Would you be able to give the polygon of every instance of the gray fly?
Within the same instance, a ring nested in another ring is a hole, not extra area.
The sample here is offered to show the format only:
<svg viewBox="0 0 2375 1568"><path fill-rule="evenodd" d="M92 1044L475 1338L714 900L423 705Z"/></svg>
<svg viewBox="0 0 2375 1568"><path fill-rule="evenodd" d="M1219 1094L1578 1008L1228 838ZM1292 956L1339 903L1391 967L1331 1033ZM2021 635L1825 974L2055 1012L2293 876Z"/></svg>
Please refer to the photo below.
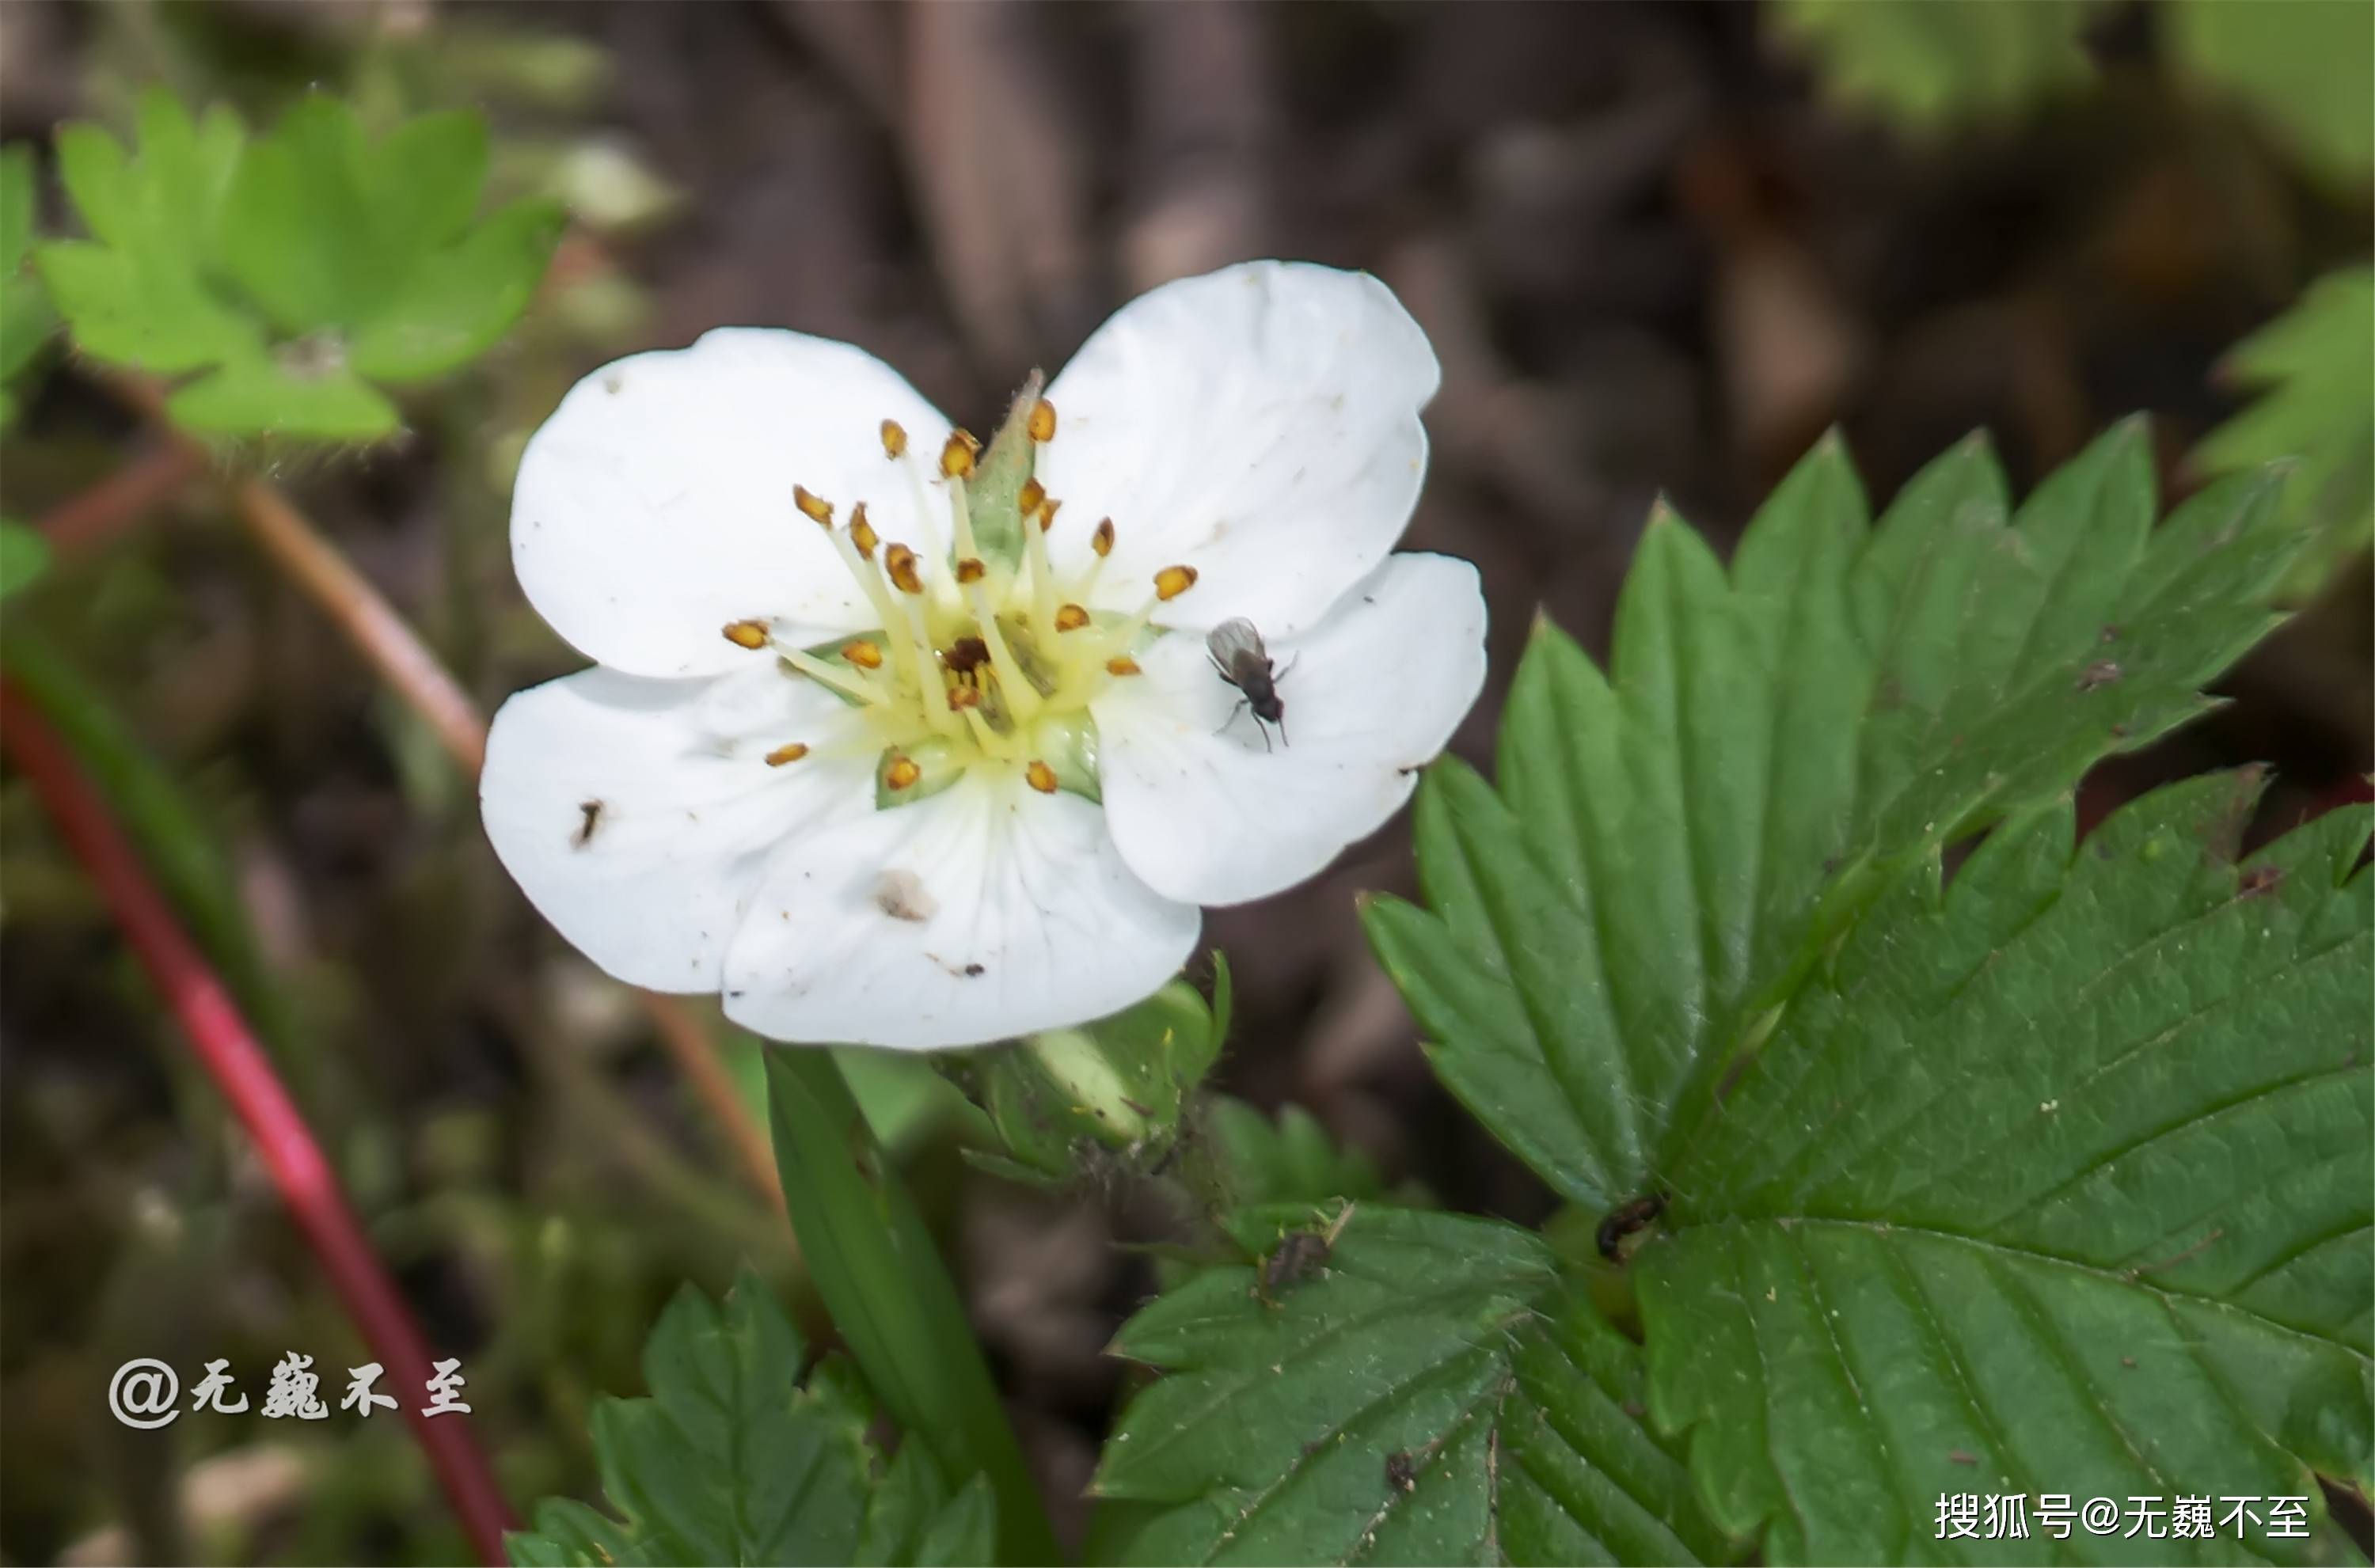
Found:
<svg viewBox="0 0 2375 1568"><path fill-rule="evenodd" d="M1240 710L1250 710L1264 738L1266 751L1270 749L1268 725L1278 725L1282 744L1285 741L1282 701L1276 688L1285 672L1275 670L1258 631L1249 619L1235 617L1212 629L1207 639L1208 653L1221 679L1240 691L1242 697L1222 727L1224 731Z"/></svg>

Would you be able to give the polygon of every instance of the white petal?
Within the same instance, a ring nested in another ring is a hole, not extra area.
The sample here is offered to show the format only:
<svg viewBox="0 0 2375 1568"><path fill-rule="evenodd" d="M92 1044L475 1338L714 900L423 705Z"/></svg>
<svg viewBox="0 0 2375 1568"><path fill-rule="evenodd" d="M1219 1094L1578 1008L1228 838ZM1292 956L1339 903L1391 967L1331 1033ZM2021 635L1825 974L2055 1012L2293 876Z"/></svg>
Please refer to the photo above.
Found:
<svg viewBox="0 0 2375 1568"><path fill-rule="evenodd" d="M526 595L557 631L590 659L639 675L671 677L723 672L748 656L720 636L725 623L748 618L788 621L794 640L809 643L875 623L875 617L821 529L793 506L796 483L835 503L840 523L860 500L881 537L916 542L915 484L880 446L880 422L895 419L910 435L911 465L929 466L950 430L946 420L892 368L852 346L787 331L741 328L711 331L687 349L635 354L582 380L526 445L515 484L511 527L514 567Z"/></svg>
<svg viewBox="0 0 2375 1568"><path fill-rule="evenodd" d="M600 968L624 982L671 992L716 990L727 944L774 853L799 827L871 808L872 759L809 759L773 769L762 759L772 748L798 738L815 746L849 735L851 712L810 682L780 677L772 665L715 680L659 681L594 668L514 694L494 716L479 792L485 828L501 861L544 916Z"/></svg>
<svg viewBox="0 0 2375 1568"><path fill-rule="evenodd" d="M1428 445L1418 414L1438 387L1439 367L1423 332L1383 283L1369 276L1303 264L1255 262L1161 287L1126 306L1089 338L1047 392L1059 418L1056 438L1039 455L1035 473L1064 510L1048 539L1060 565L1083 566L1095 522L1110 515L1117 535L1092 607L1134 610L1145 600L1152 572L1176 562L1196 566L1201 578L1193 590L1165 607L1160 623L1205 630L1231 617L1247 617L1273 638L1306 629L1388 554L1406 526L1423 482Z"/></svg>
<svg viewBox="0 0 2375 1568"><path fill-rule="evenodd" d="M1269 652L1280 670L1285 736L1268 751L1250 713L1235 713L1239 694L1218 677L1198 637L1172 634L1139 656L1144 676L1116 682L1093 708L1100 734L1102 791L1112 831L1128 864L1158 892L1208 905L1228 905L1270 895L1317 873L1345 847L1377 829L1412 793L1417 768L1438 753L1475 700L1484 680L1486 611L1473 566L1452 557L1397 554L1306 637L1270 641Z"/></svg>
<svg viewBox="0 0 2375 1568"><path fill-rule="evenodd" d="M941 795L809 836L775 865L727 955L725 1009L733 1020L775 1040L933 1049L980 1043L1105 1017L1150 995L1178 971L1196 943L1199 911L1155 895L1119 859L1097 807L1070 795L1041 796L1010 778L978 782L971 775Z"/></svg>

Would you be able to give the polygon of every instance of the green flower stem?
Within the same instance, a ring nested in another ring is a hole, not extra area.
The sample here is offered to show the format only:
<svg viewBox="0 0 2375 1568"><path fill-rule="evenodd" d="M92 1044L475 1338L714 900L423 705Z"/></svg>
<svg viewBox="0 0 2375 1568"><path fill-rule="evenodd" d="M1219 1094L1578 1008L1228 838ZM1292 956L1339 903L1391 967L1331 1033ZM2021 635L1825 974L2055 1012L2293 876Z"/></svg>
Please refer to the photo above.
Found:
<svg viewBox="0 0 2375 1568"><path fill-rule="evenodd" d="M833 1055L819 1049L771 1051L767 1065L774 1147L788 1211L812 1279L836 1326L871 1385L911 1440L925 1442L958 1483L976 1473L987 1475L997 1499L999 1562L1010 1564L1055 1562L1058 1557L1054 1535L966 1316L961 1297L916 1206L870 1130Z"/></svg>

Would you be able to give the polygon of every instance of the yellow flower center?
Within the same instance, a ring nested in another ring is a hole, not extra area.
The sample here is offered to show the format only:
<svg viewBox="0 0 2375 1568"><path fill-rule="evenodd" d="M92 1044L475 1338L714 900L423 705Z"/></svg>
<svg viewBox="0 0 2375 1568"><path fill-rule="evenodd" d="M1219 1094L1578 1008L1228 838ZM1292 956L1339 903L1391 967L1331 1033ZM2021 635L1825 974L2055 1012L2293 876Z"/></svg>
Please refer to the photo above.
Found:
<svg viewBox="0 0 2375 1568"><path fill-rule="evenodd" d="M726 638L747 650L772 652L786 673L821 683L858 712L860 737L812 748L791 737L764 759L776 767L809 756L868 754L875 757L878 807L925 799L975 770L998 770L1046 794L1063 789L1098 799L1095 727L1088 708L1110 684L1140 674L1135 656L1160 631L1150 624L1158 607L1194 586L1195 569L1176 564L1155 573L1143 605L1128 616L1086 610L1116 535L1110 518L1097 524L1087 566L1067 573L1055 569L1045 539L1060 505L1033 478L1005 499L998 537L1022 539L1010 560L985 554L977 541L971 487L980 443L958 430L939 454L911 453L904 430L886 419L881 442L896 484L907 485L923 536L913 544L880 544L859 500L838 527L835 501L796 486L791 509L824 531L875 615L874 626L816 647L787 646L763 619L737 620L724 628ZM1021 417L1034 444L1053 438L1054 408L1038 399ZM945 545L934 524L946 520Z"/></svg>

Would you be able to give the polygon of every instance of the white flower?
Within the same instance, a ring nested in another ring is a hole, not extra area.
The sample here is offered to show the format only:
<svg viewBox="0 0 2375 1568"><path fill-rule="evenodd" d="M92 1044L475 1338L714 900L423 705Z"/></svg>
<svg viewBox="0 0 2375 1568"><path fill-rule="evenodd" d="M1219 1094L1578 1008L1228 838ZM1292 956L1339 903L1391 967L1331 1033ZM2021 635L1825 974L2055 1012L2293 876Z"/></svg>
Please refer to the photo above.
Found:
<svg viewBox="0 0 2375 1568"><path fill-rule="evenodd" d="M495 717L481 789L486 830L509 872L564 936L618 979L666 992L722 991L727 1016L774 1039L939 1049L1087 1021L1137 1002L1178 971L1198 939L1200 906L1256 900L1309 877L1393 814L1481 690L1485 612L1473 567L1449 557L1389 554L1417 501L1428 450L1418 414L1438 386L1438 366L1420 328L1374 277L1264 261L1162 287L1117 312L1050 386L1032 425L1037 486L995 516L970 515L997 487L949 477L975 461L965 438L891 369L856 348L782 330L729 329L608 366L576 386L526 449L513 506L514 564L528 598L597 667L514 695ZM1254 624L1276 664L1283 725L1259 725L1207 656L1207 632L1235 617Z"/></svg>

